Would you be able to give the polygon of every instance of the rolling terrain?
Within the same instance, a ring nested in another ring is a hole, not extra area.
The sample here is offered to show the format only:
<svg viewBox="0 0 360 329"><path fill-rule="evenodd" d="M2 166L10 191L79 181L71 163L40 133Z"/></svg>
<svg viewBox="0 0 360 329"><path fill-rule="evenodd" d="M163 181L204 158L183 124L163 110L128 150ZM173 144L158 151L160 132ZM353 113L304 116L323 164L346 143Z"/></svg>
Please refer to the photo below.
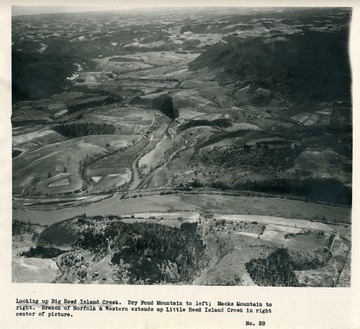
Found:
<svg viewBox="0 0 360 329"><path fill-rule="evenodd" d="M190 12L184 9L148 11L138 19L139 13L105 12L19 16L12 20L13 146L13 282L136 284L256 285L263 286L349 286L351 263L352 149L351 67L348 51L351 10L347 8L259 8L255 9L233 8L197 9Z"/></svg>

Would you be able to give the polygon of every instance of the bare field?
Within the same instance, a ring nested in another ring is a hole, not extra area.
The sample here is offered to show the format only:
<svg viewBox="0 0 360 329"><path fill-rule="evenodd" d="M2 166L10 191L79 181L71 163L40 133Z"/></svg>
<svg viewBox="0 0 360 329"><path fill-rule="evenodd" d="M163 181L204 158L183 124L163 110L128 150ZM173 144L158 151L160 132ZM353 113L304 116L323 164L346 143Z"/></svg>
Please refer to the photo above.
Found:
<svg viewBox="0 0 360 329"><path fill-rule="evenodd" d="M235 141L236 143L235 145L239 144L242 145L269 136L269 133L262 131L257 131L249 130L251 131L243 130L227 133L221 132L216 132L213 136L204 142L196 146L196 151L199 151L200 149L204 149L210 146L220 146L223 144L227 145L229 143L228 138L231 141Z"/></svg>
<svg viewBox="0 0 360 329"><path fill-rule="evenodd" d="M350 241L345 239L342 236L336 235L334 239L331 247L331 251L334 256L337 257L344 259L346 259L350 250L351 246ZM346 230L351 231L350 227Z"/></svg>
<svg viewBox="0 0 360 329"><path fill-rule="evenodd" d="M137 141L134 145L124 150L108 156L101 159L88 167L86 171L87 177L96 177L95 184L91 190L93 192L99 193L100 192L107 192L115 189L129 182L130 182L131 174L134 170L133 163L149 142L144 138ZM100 180L97 178L102 177Z"/></svg>
<svg viewBox="0 0 360 329"><path fill-rule="evenodd" d="M71 91L69 92L65 92L58 94L53 95L51 98L52 100L57 101L64 102L80 98L84 96L85 94L82 92L77 92Z"/></svg>
<svg viewBox="0 0 360 329"><path fill-rule="evenodd" d="M156 52L138 53L145 62L155 66L174 65L179 64L184 65L198 57L200 55L197 53L180 53L169 51L162 51L159 56L159 52Z"/></svg>
<svg viewBox="0 0 360 329"><path fill-rule="evenodd" d="M249 131L254 130L262 130L261 128L253 124L241 122L242 123L233 123L231 126L231 127L224 128L225 131L232 132L241 130L245 130Z"/></svg>
<svg viewBox="0 0 360 329"><path fill-rule="evenodd" d="M67 187L67 191L72 191L78 188L78 182L80 178L75 178L79 173L79 162L83 160L86 156L103 155L108 151L105 148L85 142L83 139L75 139L52 145L46 146L35 151L28 152L14 159L13 164L13 173L14 177L13 181L14 193L30 192L29 188L42 193L54 193L55 191L48 188L49 184L52 183L51 177L55 176L60 173L68 173L74 175L75 187L70 184Z"/></svg>
<svg viewBox="0 0 360 329"><path fill-rule="evenodd" d="M207 141L204 145L200 145L202 149L202 150L206 151L210 148L219 147L226 147L234 145L235 146L242 146L249 143L254 142L252 141L257 140L257 136L255 136L251 132L251 130L258 130L259 129L250 129L250 130L246 129L245 130L239 129L235 129L234 132L239 132L238 136L234 137L228 137L228 139L225 135L224 138L220 138L215 135ZM225 130L228 131L228 129Z"/></svg>
<svg viewBox="0 0 360 329"><path fill-rule="evenodd" d="M185 81L181 84L181 87L185 89L190 89L192 90L200 88L199 89L207 88L205 89L219 88L219 86L217 82L215 81L210 81L196 80L196 78L193 79Z"/></svg>
<svg viewBox="0 0 360 329"><path fill-rule="evenodd" d="M295 271L296 276L300 283L305 284L311 287L332 287L336 285L338 280L339 272L342 276L346 276L346 285L350 284L350 274L348 269L345 271L343 270L344 262L336 258L332 258L325 267L321 267L320 269L316 269L299 271ZM346 271L348 273L342 273Z"/></svg>
<svg viewBox="0 0 360 329"><path fill-rule="evenodd" d="M82 184L82 181L79 172L79 163L87 157L95 157L102 156L111 151L115 151L130 144L134 136L124 135L104 135L100 136L91 136L81 137L59 143L48 145L33 151L25 153L17 157L13 162L13 173L14 177L13 184L15 193L28 193L32 190L36 192L45 193L59 193L70 192L80 188ZM62 184L56 187L55 182L64 178L64 174L69 180L69 184Z"/></svg>
<svg viewBox="0 0 360 329"><path fill-rule="evenodd" d="M107 192L117 189L122 186L131 181L131 170L128 168L120 168L123 169L124 173L110 174L102 176L100 180L94 183L97 183L89 189L92 193L96 193ZM115 170L111 170L112 173Z"/></svg>
<svg viewBox="0 0 360 329"><path fill-rule="evenodd" d="M66 140L66 138L58 133L52 130L46 125L39 126L35 126L36 130L29 129L25 127L19 127L16 131L16 135L13 136L12 143L12 147L20 149L25 152L31 150L35 149L51 144L62 142Z"/></svg>
<svg viewBox="0 0 360 329"><path fill-rule="evenodd" d="M238 250L233 251L222 258L217 262L204 271L194 282L195 285L216 286L225 283L231 286L238 284L242 286L255 286L255 284L249 275L245 267L245 263L249 261L252 257L256 257L260 252L252 252L250 248L242 253ZM235 282L234 278L238 279Z"/></svg>
<svg viewBox="0 0 360 329"><path fill-rule="evenodd" d="M181 111L182 108L187 107L193 108L196 111L206 113L216 113L218 110L218 106L215 102L205 98L200 95L198 91L194 90L186 89L187 90L182 90L172 94L174 105Z"/></svg>
<svg viewBox="0 0 360 329"><path fill-rule="evenodd" d="M290 118L300 123L305 126L308 126L316 124L319 120L319 116L316 114L302 113L300 113L296 115Z"/></svg>
<svg viewBox="0 0 360 329"><path fill-rule="evenodd" d="M77 283L98 284L113 284L113 269L111 265L111 255L110 253L101 258L97 257L92 257L91 253L82 249L81 252L77 252L76 257L78 263L70 270L63 273L61 277L56 280L56 283L61 283L65 284L71 282L77 284ZM79 260L84 259L86 260L91 259L91 262L86 262L86 275L80 279L76 274L80 272L85 269L84 263Z"/></svg>
<svg viewBox="0 0 360 329"><path fill-rule="evenodd" d="M328 178L335 178L345 183L350 184L351 182L351 172L345 169L351 167L351 161L345 157L331 150L328 149L323 151L309 151L307 150L303 152L296 158L294 167L290 170L299 173L304 173L313 177ZM339 171L339 166L344 170Z"/></svg>
<svg viewBox="0 0 360 329"><path fill-rule="evenodd" d="M245 267L246 263L255 258L262 258L268 256L275 246L273 243L256 239L248 236L232 233L218 232L217 236L227 241L228 245L231 249L227 251L225 246L221 245L226 250L221 250L221 247L208 238L205 240L210 249L215 248L216 252L224 253L225 255L219 259L215 259L211 265L194 281L194 284L199 285L213 285L226 284L231 286L235 285L250 286L254 286L256 285L248 273Z"/></svg>
<svg viewBox="0 0 360 329"><path fill-rule="evenodd" d="M97 161L96 163L88 167L88 170L97 170L97 176L98 174L98 170L104 170L107 174L109 168L113 168L115 173L121 173L122 168L131 168L131 164L135 157L139 155L142 150L148 142L147 140L143 138L133 145L125 150L121 151Z"/></svg>
<svg viewBox="0 0 360 329"><path fill-rule="evenodd" d="M12 281L19 283L50 283L54 281L60 274L59 268L54 260L48 259L32 258L18 257L14 257L12 261Z"/></svg>
<svg viewBox="0 0 360 329"><path fill-rule="evenodd" d="M97 65L100 70L105 71L113 71L116 73L132 72L136 70L142 69L146 69L161 66L167 66L172 65L183 64L191 61L199 55L197 54L185 54L177 53L169 51L157 52L142 52L136 53L129 55L115 56L99 58L93 60Z"/></svg>
<svg viewBox="0 0 360 329"><path fill-rule="evenodd" d="M189 204L199 205L203 209L229 215L233 214L271 216L277 217L294 218L310 220L318 218L325 218L330 222L350 223L351 219L351 208L347 207L325 205L325 204L312 203L296 200L282 198L264 197L249 197L221 195L207 195L203 194L194 196L190 194L185 194L180 196L182 201Z"/></svg>
<svg viewBox="0 0 360 329"><path fill-rule="evenodd" d="M163 167L157 169L151 174L149 183L147 184L147 188L158 188L167 185L168 181L167 173L166 172Z"/></svg>
<svg viewBox="0 0 360 329"><path fill-rule="evenodd" d="M309 250L316 250L322 252L330 247L333 234L323 234L325 235L319 234L324 231L315 230L317 231L311 231L301 232L293 238L288 240L285 245L295 250L299 250L305 252Z"/></svg>
<svg viewBox="0 0 360 329"><path fill-rule="evenodd" d="M186 169L188 165L188 162L190 158L194 152L194 148L192 147L190 148L185 150L178 153L168 165L168 166L172 173L173 172L178 172Z"/></svg>
<svg viewBox="0 0 360 329"><path fill-rule="evenodd" d="M79 141L83 143L87 143L101 147L104 147L109 150L115 150L123 148L130 145L132 142L134 138L138 138L138 135L90 135L88 136L81 137L80 136Z"/></svg>
<svg viewBox="0 0 360 329"><path fill-rule="evenodd" d="M22 237L13 237L12 257L12 281L19 283L49 283L53 281L61 274L60 270L55 261L51 259L31 258L27 258L23 256L19 256L19 254L30 249L30 247L35 247L35 243L32 242L32 236L29 234L22 234Z"/></svg>
<svg viewBox="0 0 360 329"><path fill-rule="evenodd" d="M18 110L13 112L12 119L14 122L19 121L29 120L29 119L35 122L38 120L46 121L50 123L52 121L50 113L44 110L44 111L33 109L24 109L24 111L22 110Z"/></svg>
<svg viewBox="0 0 360 329"><path fill-rule="evenodd" d="M299 230L303 229L320 230L327 232L333 233L335 231L331 227L326 224L300 219L279 217L258 215L228 215L214 214L214 217L218 219L233 220L248 222L255 222L263 224L274 224L273 229L278 229L282 226L289 227L293 227ZM285 227L284 231L287 229Z"/></svg>
<svg viewBox="0 0 360 329"><path fill-rule="evenodd" d="M147 126L151 124L153 116L152 117L152 112L158 112L155 110L148 110L140 109L133 107L108 107L106 108L102 108L98 110L94 110L90 112L87 111L83 111L82 118L77 120L78 123L85 122L91 122L101 124L111 124L115 126L116 130L115 134L137 134L140 132L136 132L136 126ZM77 115L80 114L76 111Z"/></svg>
<svg viewBox="0 0 360 329"><path fill-rule="evenodd" d="M171 149L173 147L174 141L170 140L162 139L162 140L158 142L153 150L143 156L139 161L139 166L142 170L143 172L148 173L158 166L161 162L165 161L165 153Z"/></svg>
<svg viewBox="0 0 360 329"><path fill-rule="evenodd" d="M50 136L47 135L59 135L59 134L52 130L50 130L45 127L43 129L31 132L29 132L19 135L19 134L13 137L12 142L13 146L19 146L19 145L28 143L38 139L46 139Z"/></svg>
<svg viewBox="0 0 360 329"><path fill-rule="evenodd" d="M200 112L196 111L195 112L191 106L186 106L179 109L179 118L188 120L191 119L198 117L200 115L204 115L205 113Z"/></svg>
<svg viewBox="0 0 360 329"><path fill-rule="evenodd" d="M121 219L121 221L129 224L136 223L154 223L167 226L176 228L180 228L182 223L191 221L192 222L196 221L200 214L194 213L179 212L174 214L162 213L136 214L132 215L136 218L129 218Z"/></svg>

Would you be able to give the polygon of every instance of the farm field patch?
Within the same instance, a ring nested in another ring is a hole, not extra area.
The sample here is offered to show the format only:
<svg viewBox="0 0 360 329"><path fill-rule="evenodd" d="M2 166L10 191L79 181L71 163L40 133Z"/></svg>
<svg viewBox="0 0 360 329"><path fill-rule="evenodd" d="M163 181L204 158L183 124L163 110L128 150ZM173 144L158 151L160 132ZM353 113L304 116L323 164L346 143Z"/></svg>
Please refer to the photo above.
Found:
<svg viewBox="0 0 360 329"><path fill-rule="evenodd" d="M77 138L59 143L48 145L34 151L27 152L17 157L13 162L14 180L14 189L15 193L47 193L52 194L70 192L81 188L82 184L82 179L79 172L80 168L79 163L85 159L91 157L102 157L106 154L127 147L131 142L133 136L105 135L101 136L89 136ZM69 184L54 183L63 179L65 175L69 180Z"/></svg>
<svg viewBox="0 0 360 329"><path fill-rule="evenodd" d="M168 181L167 173L164 168L161 167L153 171L152 175L150 177L149 182L147 185L148 188L158 188L167 185Z"/></svg>
<svg viewBox="0 0 360 329"><path fill-rule="evenodd" d="M164 157L167 151L169 151L173 146L174 142L170 140L162 139L162 140L158 142L153 150L143 156L139 161L139 167L143 172L148 173L158 166L160 163L164 161Z"/></svg>

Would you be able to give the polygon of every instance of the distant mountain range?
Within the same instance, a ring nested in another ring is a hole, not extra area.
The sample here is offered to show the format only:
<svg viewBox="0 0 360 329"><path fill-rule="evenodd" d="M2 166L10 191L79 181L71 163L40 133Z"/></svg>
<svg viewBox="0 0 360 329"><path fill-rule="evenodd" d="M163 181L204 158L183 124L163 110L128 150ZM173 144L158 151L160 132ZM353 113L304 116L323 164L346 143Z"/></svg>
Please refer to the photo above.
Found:
<svg viewBox="0 0 360 329"><path fill-rule="evenodd" d="M218 70L217 78L222 85L234 84L233 95L239 105L245 103L255 105L267 105L286 101L297 107L312 101L331 101L337 99L351 99L351 72L348 51L348 35L345 31L340 33L308 32L303 34L290 35L285 38L272 37L268 39L258 38L241 39L237 38L227 38L227 44L220 43L211 47L189 65L191 70L195 70L207 67Z"/></svg>

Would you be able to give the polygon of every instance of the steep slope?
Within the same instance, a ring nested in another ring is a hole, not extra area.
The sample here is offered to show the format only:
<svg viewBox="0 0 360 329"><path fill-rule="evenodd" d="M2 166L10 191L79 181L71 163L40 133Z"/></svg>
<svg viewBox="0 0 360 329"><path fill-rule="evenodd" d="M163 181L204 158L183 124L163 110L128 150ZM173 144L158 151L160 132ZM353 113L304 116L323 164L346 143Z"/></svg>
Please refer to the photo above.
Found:
<svg viewBox="0 0 360 329"><path fill-rule="evenodd" d="M112 270L112 275L106 279L118 283L142 284L169 283L178 283L191 282L198 272L204 267L207 262L205 247L197 229L197 223L182 223L179 228L153 223L139 222L130 224L123 222L114 216L110 219L101 217L89 218L84 216L79 218L57 223L46 228L39 236L38 245L49 254L54 247L69 248L74 250L60 256L58 262L63 272L62 280L69 282L75 282L80 277L83 282L91 281L96 267L103 268L103 259L108 259L108 263ZM88 259L87 268L83 265L84 259ZM80 262L78 258L80 253L82 257ZM82 269L80 274L77 272Z"/></svg>
<svg viewBox="0 0 360 329"><path fill-rule="evenodd" d="M348 51L348 31L341 31L332 33L310 32L302 34L290 35L285 38L252 38L243 39L228 37L226 45L221 43L211 47L188 66L192 70L208 67L219 71L217 78L223 85L234 84L232 95L236 100L238 106L246 103L254 105L266 105L275 99L291 103L297 106L309 101L332 101L336 99L349 99L351 87L350 69Z"/></svg>

